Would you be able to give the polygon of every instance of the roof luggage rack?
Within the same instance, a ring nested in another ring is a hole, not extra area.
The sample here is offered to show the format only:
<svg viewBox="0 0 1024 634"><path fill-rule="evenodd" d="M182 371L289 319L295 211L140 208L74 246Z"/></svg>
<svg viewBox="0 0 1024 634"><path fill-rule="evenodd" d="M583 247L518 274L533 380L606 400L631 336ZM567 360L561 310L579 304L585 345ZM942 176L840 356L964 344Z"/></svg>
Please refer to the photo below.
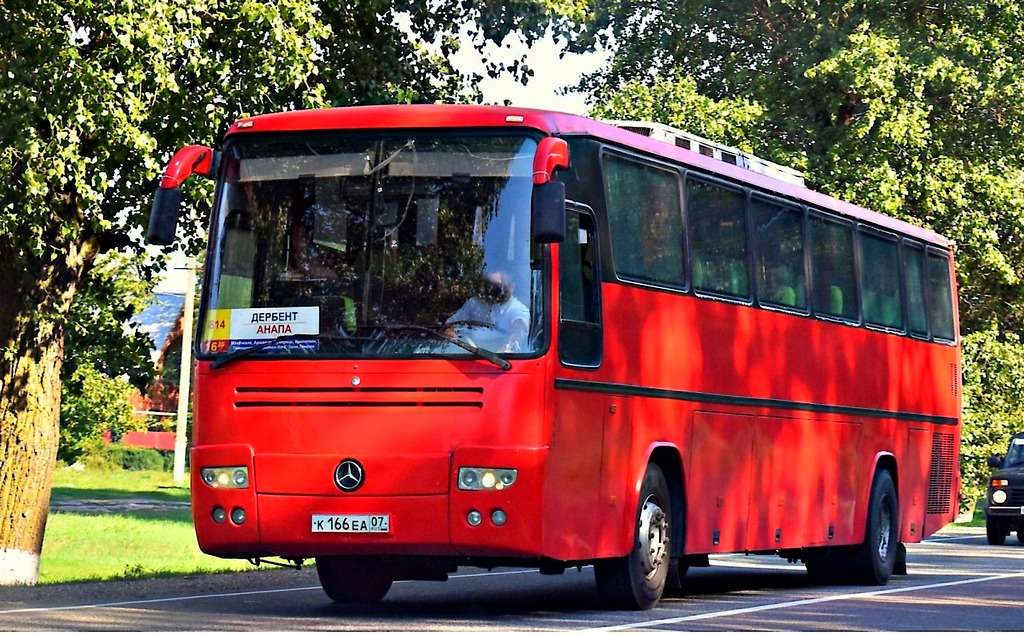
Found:
<svg viewBox="0 0 1024 634"><path fill-rule="evenodd" d="M660 123L625 120L609 120L605 123L698 153L772 178L803 187L805 186L803 173L794 169L762 159L754 155Z"/></svg>

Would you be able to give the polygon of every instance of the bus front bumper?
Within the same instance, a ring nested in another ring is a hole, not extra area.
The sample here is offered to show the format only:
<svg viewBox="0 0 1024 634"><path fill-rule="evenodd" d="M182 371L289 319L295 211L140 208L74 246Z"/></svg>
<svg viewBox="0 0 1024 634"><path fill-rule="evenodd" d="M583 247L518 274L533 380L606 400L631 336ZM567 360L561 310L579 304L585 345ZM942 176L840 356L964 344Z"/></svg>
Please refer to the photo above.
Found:
<svg viewBox="0 0 1024 634"><path fill-rule="evenodd" d="M347 457L312 455L257 456L245 445L194 448L191 455L193 517L200 548L209 554L225 557L278 557L301 559L323 555L408 555L531 558L543 556L541 483L547 448L506 449L460 448L452 454L416 455L354 455ZM458 488L459 469L464 467L510 469L516 474L512 485L497 484L472 490ZM202 479L203 466L243 466L248 469L250 486L243 488L212 487ZM352 460L363 473L366 482L349 492L340 488L350 473L343 461Z"/></svg>

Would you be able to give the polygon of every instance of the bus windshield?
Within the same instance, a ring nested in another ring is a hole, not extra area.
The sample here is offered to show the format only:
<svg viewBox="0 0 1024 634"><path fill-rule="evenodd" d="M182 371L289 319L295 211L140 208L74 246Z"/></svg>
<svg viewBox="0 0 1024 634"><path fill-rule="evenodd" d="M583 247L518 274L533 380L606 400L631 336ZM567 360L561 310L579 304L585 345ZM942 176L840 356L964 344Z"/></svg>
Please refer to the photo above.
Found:
<svg viewBox="0 0 1024 634"><path fill-rule="evenodd" d="M245 136L231 141L224 150L222 182L213 220L200 337L201 355L296 355L341 358L406 358L422 356L466 356L475 348L505 356L530 355L543 348L543 280L540 253L530 238L532 163L537 140L524 135L361 133Z"/></svg>

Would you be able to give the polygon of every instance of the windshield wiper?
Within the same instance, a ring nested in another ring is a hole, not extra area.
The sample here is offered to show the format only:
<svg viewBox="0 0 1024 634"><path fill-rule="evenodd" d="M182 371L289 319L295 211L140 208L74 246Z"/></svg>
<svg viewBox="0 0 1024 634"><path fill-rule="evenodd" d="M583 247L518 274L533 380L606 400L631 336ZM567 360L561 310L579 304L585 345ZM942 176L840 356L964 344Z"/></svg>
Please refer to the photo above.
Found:
<svg viewBox="0 0 1024 634"><path fill-rule="evenodd" d="M284 334L276 337L272 339L268 339L250 347L233 350L215 359L211 364L211 369L215 370L233 361L258 352L283 341L296 340L327 341L331 342L340 341L349 341L351 338L329 335L295 334Z"/></svg>
<svg viewBox="0 0 1024 634"><path fill-rule="evenodd" d="M475 356L491 363L505 372L513 368L510 362L493 351L470 344L455 337L451 337L439 331L425 326L410 324L380 324L373 327L388 331L400 331L404 330L424 333L457 346L469 352Z"/></svg>

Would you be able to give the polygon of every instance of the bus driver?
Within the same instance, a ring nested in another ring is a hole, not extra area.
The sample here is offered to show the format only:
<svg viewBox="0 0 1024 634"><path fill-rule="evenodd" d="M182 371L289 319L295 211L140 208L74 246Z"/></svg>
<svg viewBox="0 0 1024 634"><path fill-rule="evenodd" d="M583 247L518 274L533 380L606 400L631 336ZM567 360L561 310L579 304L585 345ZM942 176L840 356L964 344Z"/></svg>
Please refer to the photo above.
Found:
<svg viewBox="0 0 1024 634"><path fill-rule="evenodd" d="M530 315L526 306L513 295L515 286L510 276L502 272L490 272L483 277L484 291L478 296L471 297L445 322L451 326L446 332L454 337L456 327L460 336L472 340L475 345L498 352L513 353L521 351L526 345L526 337L529 329Z"/></svg>

